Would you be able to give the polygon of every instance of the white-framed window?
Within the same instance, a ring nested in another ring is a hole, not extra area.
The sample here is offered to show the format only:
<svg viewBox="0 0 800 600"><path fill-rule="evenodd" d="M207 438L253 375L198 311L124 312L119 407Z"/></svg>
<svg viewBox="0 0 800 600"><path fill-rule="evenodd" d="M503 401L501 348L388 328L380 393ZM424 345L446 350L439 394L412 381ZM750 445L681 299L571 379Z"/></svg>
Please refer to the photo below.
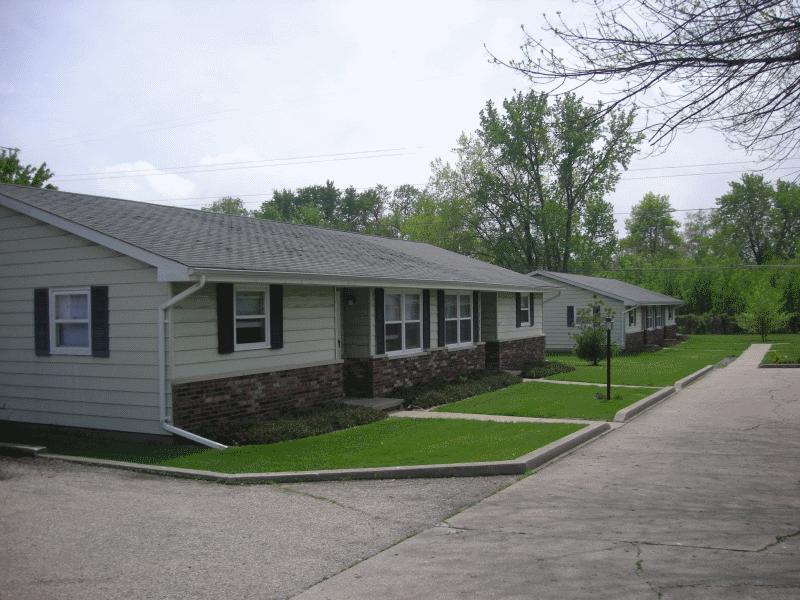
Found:
<svg viewBox="0 0 800 600"><path fill-rule="evenodd" d="M269 301L268 288L263 286L238 286L234 286L234 350L243 350L269 347Z"/></svg>
<svg viewBox="0 0 800 600"><path fill-rule="evenodd" d="M531 324L531 320L530 294L521 294L520 301L520 326L527 326Z"/></svg>
<svg viewBox="0 0 800 600"><path fill-rule="evenodd" d="M672 306L669 306L667 310L668 310L668 320L672 321L674 318L674 310Z"/></svg>
<svg viewBox="0 0 800 600"><path fill-rule="evenodd" d="M472 294L468 293L452 292L445 292L445 344L449 346L463 344L467 344L472 342Z"/></svg>
<svg viewBox="0 0 800 600"><path fill-rule="evenodd" d="M633 308L635 309L631 309L628 313L628 325L632 327L636 326L637 314L637 309Z"/></svg>
<svg viewBox="0 0 800 600"><path fill-rule="evenodd" d="M68 289L51 289L49 301L50 319L50 354L91 355L91 297L89 288L72 288Z"/></svg>
<svg viewBox="0 0 800 600"><path fill-rule="evenodd" d="M399 353L420 350L422 346L422 302L420 290L387 290L384 294L384 336L386 353Z"/></svg>
<svg viewBox="0 0 800 600"><path fill-rule="evenodd" d="M646 321L646 328L650 329L654 328L654 324L655 308L653 307L645 307Z"/></svg>
<svg viewBox="0 0 800 600"><path fill-rule="evenodd" d="M663 327L664 323L664 317L665 311L663 306L655 307L655 323L656 327Z"/></svg>

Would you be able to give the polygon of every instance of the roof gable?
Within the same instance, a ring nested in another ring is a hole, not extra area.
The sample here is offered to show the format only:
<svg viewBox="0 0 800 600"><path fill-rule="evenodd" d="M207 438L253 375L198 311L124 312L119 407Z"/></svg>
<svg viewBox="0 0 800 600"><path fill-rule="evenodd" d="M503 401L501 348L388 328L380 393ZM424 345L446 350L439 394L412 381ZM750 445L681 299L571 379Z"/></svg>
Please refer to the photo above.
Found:
<svg viewBox="0 0 800 600"><path fill-rule="evenodd" d="M540 270L535 270L529 275L582 288L633 305L679 305L684 304L682 300L656 292L615 279L597 277Z"/></svg>

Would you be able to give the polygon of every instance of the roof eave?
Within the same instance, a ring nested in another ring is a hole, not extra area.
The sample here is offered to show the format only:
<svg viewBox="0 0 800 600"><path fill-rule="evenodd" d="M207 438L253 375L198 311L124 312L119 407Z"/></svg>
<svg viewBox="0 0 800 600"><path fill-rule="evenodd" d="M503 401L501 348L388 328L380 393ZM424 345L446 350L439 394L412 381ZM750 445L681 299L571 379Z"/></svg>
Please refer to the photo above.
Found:
<svg viewBox="0 0 800 600"><path fill-rule="evenodd" d="M421 279L408 279L374 276L352 276L289 272L243 270L212 268L193 268L190 275L197 277L204 275L209 282L267 282L283 284L333 285L348 287L407 287L435 289L440 288L483 291L536 292L543 293L560 289L556 286L502 284L473 281L452 281Z"/></svg>
<svg viewBox="0 0 800 600"><path fill-rule="evenodd" d="M588 290L600 295L620 301L633 307L638 306L683 305L683 300L665 296L665 299L651 302L641 302L635 299L611 293L589 285L568 280L567 278L562 278L555 274L548 272L546 273L540 270L536 270L527 274L532 277L539 277L552 279L564 284L570 285Z"/></svg>

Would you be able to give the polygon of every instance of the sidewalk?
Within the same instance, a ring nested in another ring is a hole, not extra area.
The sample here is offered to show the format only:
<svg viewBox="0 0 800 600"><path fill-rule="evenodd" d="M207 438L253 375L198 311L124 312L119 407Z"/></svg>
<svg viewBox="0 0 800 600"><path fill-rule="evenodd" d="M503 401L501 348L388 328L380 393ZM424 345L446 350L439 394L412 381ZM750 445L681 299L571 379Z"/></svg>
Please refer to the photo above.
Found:
<svg viewBox="0 0 800 600"><path fill-rule="evenodd" d="M632 422L461 513L311 588L297 598L558 598L704 598L800 598L800 370L757 369L767 345L753 345L739 359L671 397Z"/></svg>

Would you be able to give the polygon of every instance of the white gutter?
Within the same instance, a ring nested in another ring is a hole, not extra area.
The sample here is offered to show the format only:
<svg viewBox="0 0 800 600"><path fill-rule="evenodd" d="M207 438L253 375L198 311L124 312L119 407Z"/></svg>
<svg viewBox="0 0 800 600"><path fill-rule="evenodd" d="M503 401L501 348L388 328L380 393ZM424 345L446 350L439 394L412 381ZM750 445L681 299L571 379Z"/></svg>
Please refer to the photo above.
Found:
<svg viewBox="0 0 800 600"><path fill-rule="evenodd" d="M169 421L166 404L167 387L166 358L166 331L167 313L171 307L204 287L206 282L206 278L203 274L198 282L161 304L158 309L158 350L159 384L159 410L161 427L168 432L185 438L197 443L216 449L224 449L228 446L192 433L174 426Z"/></svg>

